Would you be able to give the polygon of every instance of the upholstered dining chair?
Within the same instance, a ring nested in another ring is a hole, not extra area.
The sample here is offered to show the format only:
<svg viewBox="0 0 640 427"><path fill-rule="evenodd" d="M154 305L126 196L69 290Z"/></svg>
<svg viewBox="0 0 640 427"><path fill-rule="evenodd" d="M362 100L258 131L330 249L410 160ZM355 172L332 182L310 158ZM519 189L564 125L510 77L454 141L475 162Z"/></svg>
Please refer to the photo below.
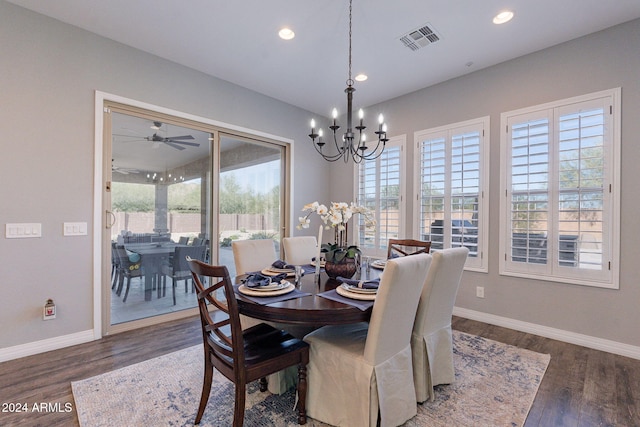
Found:
<svg viewBox="0 0 640 427"><path fill-rule="evenodd" d="M298 424L306 424L305 404L307 387L306 368L309 358L309 348L307 344L283 331L262 323L245 330L240 325L238 307L229 273L226 266L212 266L198 260L188 260L189 265L196 288L203 336L205 363L204 380L200 402L194 424L201 422L210 394L214 368L235 384L234 420L233 427L239 427L243 425L246 391L246 384L259 379L261 392L266 390L266 376L290 366L297 366L298 372ZM210 287L206 288L202 281L205 277L209 279ZM218 310L209 312L209 304Z"/></svg>
<svg viewBox="0 0 640 427"><path fill-rule="evenodd" d="M426 253L414 256L397 258L387 261L369 323L334 326L325 326L310 333L304 339L310 346L310 360L308 370L309 385L307 407L309 417L337 426L357 427L362 426L375 427L379 416L381 427L400 425L417 414L412 370L410 338L419 298L431 261L431 256Z"/></svg>
<svg viewBox="0 0 640 427"><path fill-rule="evenodd" d="M294 237L286 237L282 239L284 250L285 260L288 264L295 265L303 265L312 263L312 258L316 257L318 253L317 240L316 236L296 236Z"/></svg>
<svg viewBox="0 0 640 427"><path fill-rule="evenodd" d="M452 334L451 322L454 303L469 250L464 247L447 249L433 253L433 260L427 275L419 302L411 338L413 366L413 371L417 403L435 399L434 386L441 384L450 384L454 382L455 374L453 363Z"/></svg>
<svg viewBox="0 0 640 427"><path fill-rule="evenodd" d="M274 241L271 239L253 239L251 240L238 240L232 242L232 252L233 252L236 274L240 275L261 270L269 266L278 259L275 250Z"/></svg>
<svg viewBox="0 0 640 427"><path fill-rule="evenodd" d="M420 253L429 253L431 244L431 242L412 239L389 239L388 244L387 259L400 256L414 255Z"/></svg>

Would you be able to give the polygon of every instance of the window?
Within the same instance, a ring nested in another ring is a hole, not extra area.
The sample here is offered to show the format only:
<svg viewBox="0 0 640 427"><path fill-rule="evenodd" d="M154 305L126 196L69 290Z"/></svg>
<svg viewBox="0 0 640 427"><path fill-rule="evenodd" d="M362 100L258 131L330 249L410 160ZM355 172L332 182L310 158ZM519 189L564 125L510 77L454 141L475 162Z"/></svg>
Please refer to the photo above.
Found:
<svg viewBox="0 0 640 427"><path fill-rule="evenodd" d="M617 288L617 264L614 252L618 245L619 185L619 132L620 88L502 114L501 123L504 132L501 138L501 193L504 197L501 203L501 274L535 278L572 283Z"/></svg>
<svg viewBox="0 0 640 427"><path fill-rule="evenodd" d="M487 271L487 265L484 255L486 251L487 207L484 201L488 196L488 164L489 116L478 119L416 132L415 139L417 145L416 166L416 228L419 240L430 240L432 250L466 246L470 252L465 268Z"/></svg>
<svg viewBox="0 0 640 427"><path fill-rule="evenodd" d="M407 138L403 135L389 139L382 154L376 159L362 162L356 168L358 176L358 203L374 211L377 224L374 230L365 228L361 217L358 231L359 245L368 256L386 257L388 242L389 238L402 238L404 233L403 221L404 215L403 201L404 185L402 178L404 174L404 145Z"/></svg>

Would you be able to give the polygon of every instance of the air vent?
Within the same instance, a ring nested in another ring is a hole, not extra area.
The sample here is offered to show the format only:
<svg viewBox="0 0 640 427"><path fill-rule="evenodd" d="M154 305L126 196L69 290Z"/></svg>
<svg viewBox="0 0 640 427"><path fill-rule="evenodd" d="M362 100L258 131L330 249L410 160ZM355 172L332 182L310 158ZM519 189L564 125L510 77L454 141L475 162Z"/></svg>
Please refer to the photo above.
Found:
<svg viewBox="0 0 640 427"><path fill-rule="evenodd" d="M426 24L400 37L400 41L407 47L413 51L415 51L427 46L440 40L440 36L436 32L430 24Z"/></svg>

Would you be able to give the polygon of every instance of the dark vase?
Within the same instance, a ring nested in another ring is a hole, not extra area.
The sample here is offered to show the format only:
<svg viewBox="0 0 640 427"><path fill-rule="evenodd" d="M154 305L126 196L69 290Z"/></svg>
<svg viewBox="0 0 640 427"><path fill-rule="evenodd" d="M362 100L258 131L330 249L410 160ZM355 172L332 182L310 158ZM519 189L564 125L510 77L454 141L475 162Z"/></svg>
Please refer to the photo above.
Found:
<svg viewBox="0 0 640 427"><path fill-rule="evenodd" d="M339 276L347 278L351 278L355 274L357 270L356 262L354 258L350 258L345 257L341 261L336 263L328 261L325 264L325 270L327 274L330 278L335 279Z"/></svg>

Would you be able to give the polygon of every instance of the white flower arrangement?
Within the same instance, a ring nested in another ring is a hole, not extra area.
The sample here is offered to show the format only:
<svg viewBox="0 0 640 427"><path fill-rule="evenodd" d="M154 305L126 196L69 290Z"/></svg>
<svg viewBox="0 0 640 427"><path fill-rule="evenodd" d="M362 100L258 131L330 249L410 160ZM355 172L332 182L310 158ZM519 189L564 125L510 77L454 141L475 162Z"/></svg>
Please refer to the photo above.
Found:
<svg viewBox="0 0 640 427"><path fill-rule="evenodd" d="M357 205L353 202L349 204L344 202L332 202L328 209L326 205L315 202L305 205L301 211L308 212L305 216L299 217L299 222L296 229L309 228L311 214L316 213L321 219L325 225L325 229L334 228L335 236L335 243L331 244L321 244L322 251L325 255L326 262L339 262L346 258L354 258L356 254L361 252L357 246L347 246L347 229L348 221L356 214L362 215L364 219L365 228L375 228L376 222L373 215L373 211L363 206Z"/></svg>
<svg viewBox="0 0 640 427"><path fill-rule="evenodd" d="M349 204L345 202L332 202L329 209L326 205L315 202L305 205L301 211L308 212L305 216L299 217L299 222L296 229L302 229L309 228L310 222L309 218L312 213L316 213L324 223L326 229L333 227L340 231L346 230L347 223L355 214L359 214L363 215L365 222L365 227L370 228L375 227L376 223L371 210L361 205L356 205L353 201Z"/></svg>

